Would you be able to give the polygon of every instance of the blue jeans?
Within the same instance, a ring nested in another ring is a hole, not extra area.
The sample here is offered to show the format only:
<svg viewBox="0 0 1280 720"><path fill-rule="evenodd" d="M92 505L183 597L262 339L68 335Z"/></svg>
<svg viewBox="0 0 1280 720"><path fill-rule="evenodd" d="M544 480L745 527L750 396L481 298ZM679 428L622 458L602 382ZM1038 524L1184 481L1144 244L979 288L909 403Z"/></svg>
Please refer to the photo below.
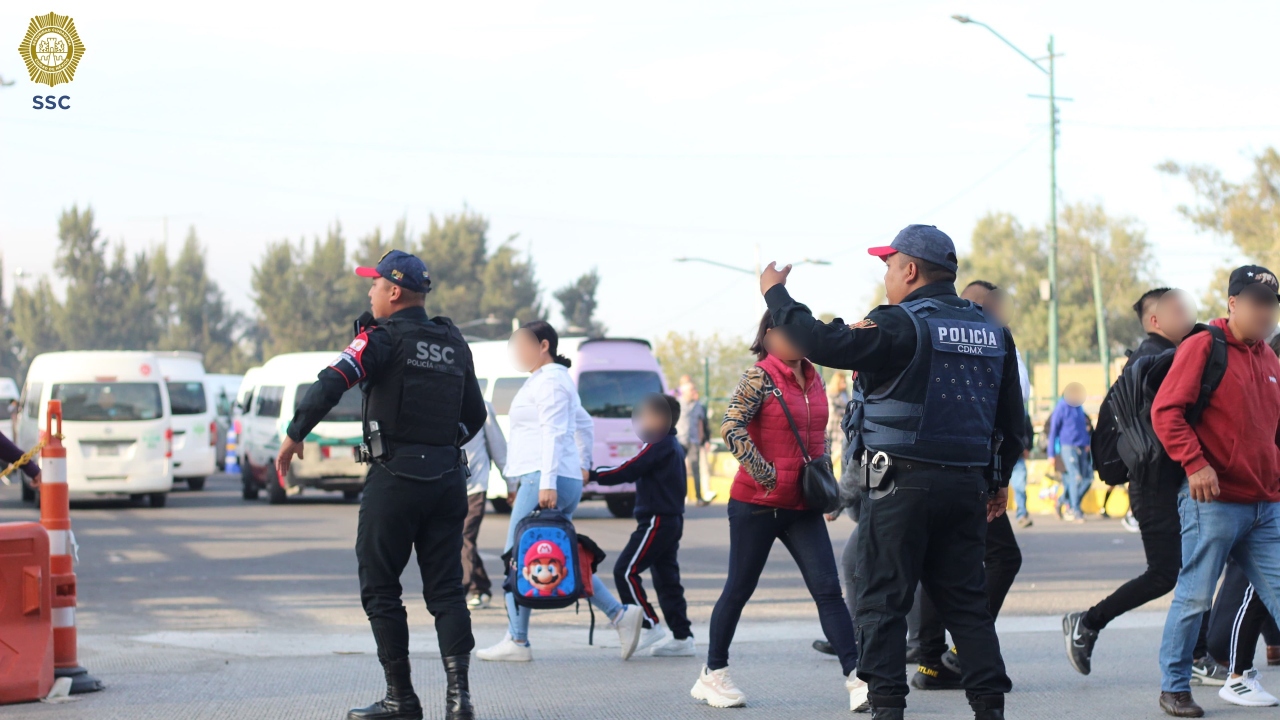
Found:
<svg viewBox="0 0 1280 720"><path fill-rule="evenodd" d="M514 544L516 527L520 520L532 513L538 506L540 472L518 476L519 488L513 505L504 552L509 551ZM567 516L571 518L581 499L583 482L580 478L557 476L557 507ZM516 605L513 594L508 592L504 595L509 621L509 633L514 640L522 643L527 642L531 608ZM593 575L593 595L590 599L591 604L602 611L613 621L624 607L614 596L598 575Z"/></svg>
<svg viewBox="0 0 1280 720"><path fill-rule="evenodd" d="M1162 672L1162 690L1169 692L1189 691L1194 648L1204 613L1210 610L1215 590L1229 556L1233 559L1254 587L1256 593L1273 617L1280 617L1280 503L1200 503L1191 498L1188 485L1184 482L1178 498L1181 527L1182 565L1164 629L1159 656Z"/></svg>
<svg viewBox="0 0 1280 720"><path fill-rule="evenodd" d="M1027 471L1025 459L1019 458L1013 468L1010 481L1010 486L1014 492L1016 509L1015 518L1019 519L1028 517L1027 502Z"/></svg>
<svg viewBox="0 0 1280 720"><path fill-rule="evenodd" d="M1059 497L1057 505L1060 509L1064 503L1069 503L1072 511L1079 517L1084 517L1081 505L1084 495L1092 481L1093 471L1087 448L1075 446L1064 445L1059 448L1059 455L1063 461L1064 469L1062 476L1062 481L1064 488L1064 494Z"/></svg>

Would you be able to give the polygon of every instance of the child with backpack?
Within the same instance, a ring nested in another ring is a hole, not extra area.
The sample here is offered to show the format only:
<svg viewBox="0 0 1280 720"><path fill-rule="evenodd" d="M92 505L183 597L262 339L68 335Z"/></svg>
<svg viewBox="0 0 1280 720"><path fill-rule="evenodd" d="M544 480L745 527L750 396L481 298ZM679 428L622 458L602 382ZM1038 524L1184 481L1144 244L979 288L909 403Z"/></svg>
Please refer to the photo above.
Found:
<svg viewBox="0 0 1280 720"><path fill-rule="evenodd" d="M673 396L654 393L645 397L637 408L635 423L637 434L646 443L636 456L618 466L593 470L590 479L606 486L634 482L636 486L635 517L638 525L613 568L620 601L638 605L645 614L644 628L636 652L651 648L650 655L662 657L692 657L695 651L679 569L677 556L683 528L683 517L687 480L684 451L678 440L676 426L680 416L680 404ZM645 594L640 574L650 569L659 604L671 633L670 638Z"/></svg>

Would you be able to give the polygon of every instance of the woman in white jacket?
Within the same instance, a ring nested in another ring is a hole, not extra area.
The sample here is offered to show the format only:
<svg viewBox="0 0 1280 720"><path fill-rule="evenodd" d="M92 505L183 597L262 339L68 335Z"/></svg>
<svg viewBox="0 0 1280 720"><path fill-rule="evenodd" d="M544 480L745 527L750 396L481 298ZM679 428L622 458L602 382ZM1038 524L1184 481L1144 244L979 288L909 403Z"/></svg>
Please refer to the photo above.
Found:
<svg viewBox="0 0 1280 720"><path fill-rule="evenodd" d="M507 461L503 475L519 484L512 511L504 552L512 549L516 525L537 508L557 508L571 518L581 498L583 484L590 468L593 439L592 420L583 408L568 369L572 362L558 354L558 333L544 320L524 324L509 340L513 356L519 368L532 373L510 404ZM619 634L624 661L635 651L644 617L639 606L621 604L598 576L593 577L592 604L607 614ZM498 645L476 652L480 660L526 662L534 658L527 637L531 608L516 605L512 593L506 593L505 599L509 620L509 632Z"/></svg>

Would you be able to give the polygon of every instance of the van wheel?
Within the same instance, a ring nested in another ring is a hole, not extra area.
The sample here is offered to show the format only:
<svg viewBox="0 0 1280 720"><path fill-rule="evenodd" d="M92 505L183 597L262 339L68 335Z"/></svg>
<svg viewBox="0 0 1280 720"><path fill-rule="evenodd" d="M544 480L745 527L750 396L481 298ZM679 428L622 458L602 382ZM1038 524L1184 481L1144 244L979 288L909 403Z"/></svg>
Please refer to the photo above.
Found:
<svg viewBox="0 0 1280 720"><path fill-rule="evenodd" d="M147 498L147 494L136 493L129 495L129 504L134 507L141 507L145 502Z"/></svg>
<svg viewBox="0 0 1280 720"><path fill-rule="evenodd" d="M635 507L635 494L610 494L605 497L607 506L611 514L618 518L632 518Z"/></svg>
<svg viewBox="0 0 1280 720"><path fill-rule="evenodd" d="M257 500L259 496L259 490L256 485L252 485L247 482L245 482L242 487L242 499L252 501Z"/></svg>
<svg viewBox="0 0 1280 720"><path fill-rule="evenodd" d="M496 497L490 500L494 512L498 514L511 514L512 510L510 503L508 502L506 498Z"/></svg>
<svg viewBox="0 0 1280 720"><path fill-rule="evenodd" d="M240 473L242 484L242 498L245 500L257 500L259 496L259 488L257 483L253 476L246 456L240 463Z"/></svg>
<svg viewBox="0 0 1280 720"><path fill-rule="evenodd" d="M23 502L31 503L36 501L36 490L28 484L24 478L21 482L21 498Z"/></svg>
<svg viewBox="0 0 1280 720"><path fill-rule="evenodd" d="M148 494L148 503L151 508L161 508L166 506L168 493L159 492L161 493L152 493Z"/></svg>
<svg viewBox="0 0 1280 720"><path fill-rule="evenodd" d="M276 472L273 468L268 470L266 475L268 500L270 504L274 505L286 503L287 495L285 490L280 483Z"/></svg>
<svg viewBox="0 0 1280 720"><path fill-rule="evenodd" d="M188 488L193 491L200 491L204 489L206 481L206 477L194 477L187 479Z"/></svg>

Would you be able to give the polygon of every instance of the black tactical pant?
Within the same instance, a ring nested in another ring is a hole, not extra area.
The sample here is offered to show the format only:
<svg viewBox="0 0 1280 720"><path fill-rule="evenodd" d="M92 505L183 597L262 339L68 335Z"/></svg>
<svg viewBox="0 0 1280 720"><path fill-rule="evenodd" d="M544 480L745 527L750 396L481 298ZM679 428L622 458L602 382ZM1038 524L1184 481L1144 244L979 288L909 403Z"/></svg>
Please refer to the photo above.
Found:
<svg viewBox="0 0 1280 720"><path fill-rule="evenodd" d="M416 550L427 608L434 617L441 656L468 655L474 646L470 615L463 590L461 559L463 525L468 510L465 480L460 474L429 482L402 479L375 465L368 472L360 506L356 544L362 603L377 641L379 659L385 662L409 657L409 636L400 580L412 550Z"/></svg>
<svg viewBox="0 0 1280 720"><path fill-rule="evenodd" d="M1022 555L1013 532L1009 514L1005 513L988 524L986 535L984 565L986 579L987 607L993 619L997 617L1022 563ZM937 663L948 649L943 621L940 614L928 593L920 593L920 626L919 635L922 663L932 665Z"/></svg>
<svg viewBox="0 0 1280 720"><path fill-rule="evenodd" d="M917 582L931 596L963 659L964 682L970 701L982 700L988 707L1000 707L1012 684L1006 673L987 600L984 569L987 487L979 470L947 469L896 459L896 490L882 498L865 497L858 527L857 634L861 656L857 675L868 683L873 707L904 707L908 689L905 672L906 615L911 608Z"/></svg>

